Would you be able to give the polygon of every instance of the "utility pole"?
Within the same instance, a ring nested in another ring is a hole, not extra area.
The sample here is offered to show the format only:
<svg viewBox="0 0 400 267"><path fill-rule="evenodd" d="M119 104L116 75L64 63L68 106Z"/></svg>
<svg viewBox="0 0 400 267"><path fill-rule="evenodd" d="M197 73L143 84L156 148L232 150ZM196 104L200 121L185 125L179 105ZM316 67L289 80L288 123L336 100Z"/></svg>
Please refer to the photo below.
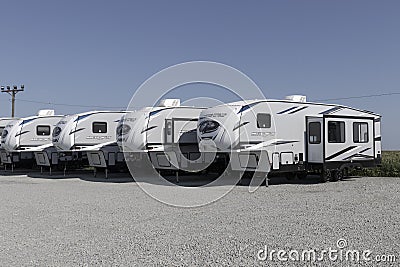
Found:
<svg viewBox="0 0 400 267"><path fill-rule="evenodd" d="M6 89L5 86L1 86L1 92L8 93L12 98L12 112L11 116L14 117L15 115L15 98L17 93L20 92L24 91L24 85L21 85L20 89L19 90L15 84L11 90L11 88L10 86L6 86Z"/></svg>

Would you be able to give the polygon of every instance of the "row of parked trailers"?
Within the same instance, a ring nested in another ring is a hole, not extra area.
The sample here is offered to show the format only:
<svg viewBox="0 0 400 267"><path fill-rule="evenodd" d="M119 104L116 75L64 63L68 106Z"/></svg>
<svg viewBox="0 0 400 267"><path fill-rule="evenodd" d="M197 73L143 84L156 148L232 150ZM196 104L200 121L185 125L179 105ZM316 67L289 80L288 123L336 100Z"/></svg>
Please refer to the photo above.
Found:
<svg viewBox="0 0 400 267"><path fill-rule="evenodd" d="M266 177L276 174L285 175L289 178L297 177L303 178L310 173L319 173L323 182L340 180L351 168L366 168L379 166L381 162L381 116L372 112L339 105L306 102L305 96L290 96L283 100L246 100L206 108L185 106L181 106L179 98L162 100L158 106L145 108L134 111L94 111L66 116L54 115L54 111L48 110L40 111L37 116L18 119L0 119L1 141L1 161L4 166L12 169L18 166L32 166L32 164L50 169L59 168L63 169L89 165L97 169L123 168L127 162L135 162L136 168L141 168L141 162L145 159L149 159L153 167L159 172L177 172L181 171L194 172L207 171L249 173L256 174Z"/></svg>

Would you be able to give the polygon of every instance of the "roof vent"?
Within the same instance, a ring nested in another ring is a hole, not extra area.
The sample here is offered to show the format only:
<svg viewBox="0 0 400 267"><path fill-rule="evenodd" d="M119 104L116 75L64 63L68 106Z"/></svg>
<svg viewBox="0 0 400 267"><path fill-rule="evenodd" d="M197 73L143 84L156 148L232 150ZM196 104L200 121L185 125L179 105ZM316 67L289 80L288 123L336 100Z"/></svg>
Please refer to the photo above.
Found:
<svg viewBox="0 0 400 267"><path fill-rule="evenodd" d="M55 111L53 110L39 110L38 112L38 116L53 116L55 113Z"/></svg>
<svg viewBox="0 0 400 267"><path fill-rule="evenodd" d="M160 100L160 101L158 105L160 107L176 107L180 106L180 99L164 99Z"/></svg>
<svg viewBox="0 0 400 267"><path fill-rule="evenodd" d="M286 96L285 99L286 100L297 102L303 102L303 103L307 101L306 96L302 95L288 95L290 96Z"/></svg>

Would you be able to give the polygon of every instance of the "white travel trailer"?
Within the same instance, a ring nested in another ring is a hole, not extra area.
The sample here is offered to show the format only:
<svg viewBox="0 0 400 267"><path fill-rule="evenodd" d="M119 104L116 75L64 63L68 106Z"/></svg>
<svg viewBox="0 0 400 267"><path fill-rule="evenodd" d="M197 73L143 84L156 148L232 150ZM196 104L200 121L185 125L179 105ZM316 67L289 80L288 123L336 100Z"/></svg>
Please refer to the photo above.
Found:
<svg viewBox="0 0 400 267"><path fill-rule="evenodd" d="M197 122L200 114L205 108L184 106L180 106L180 99L166 99L161 101L157 107L149 107L127 114L120 124L118 128L117 142L124 154L128 161L134 161L141 162L144 156L149 157L152 165L158 171L172 171L177 173L178 170L183 170L191 172L195 172L202 169L201 167L210 163L207 157L199 152L196 132Z"/></svg>
<svg viewBox="0 0 400 267"><path fill-rule="evenodd" d="M0 137L2 133L2 132L8 123L14 120L16 120L19 118L0 118Z"/></svg>
<svg viewBox="0 0 400 267"><path fill-rule="evenodd" d="M7 127L6 126L12 121L17 119L16 118L0 118L0 139L2 135L3 130ZM1 140L0 143L0 158L1 156L1 151L5 149L2 148ZM1 161L1 157L0 160L0 165L3 165Z"/></svg>
<svg viewBox="0 0 400 267"><path fill-rule="evenodd" d="M197 129L200 151L208 151L212 139L212 146L220 152L230 154L230 168L235 171L267 174L281 173L292 179L296 174L299 178L304 178L309 172L320 173L323 181L338 181L350 168L376 167L381 164L381 116L372 112L339 105L316 103L308 103L305 96L289 96L284 100L252 100L235 102L206 109L201 113Z"/></svg>
<svg viewBox="0 0 400 267"><path fill-rule="evenodd" d="M63 117L60 115L54 115L54 110L40 110L37 116L33 116L11 121L5 128L2 133L1 142L2 145L1 158L2 163L6 165L11 165L12 169L16 165L25 163L30 164L34 162L34 152L45 148L52 145L51 138L51 133L55 126L55 124Z"/></svg>
<svg viewBox="0 0 400 267"><path fill-rule="evenodd" d="M2 134L3 131L10 122L14 120L16 120L19 118L0 118L0 136L1 138ZM1 148L1 141L0 143L0 150Z"/></svg>
<svg viewBox="0 0 400 267"><path fill-rule="evenodd" d="M122 150L120 148L117 143L118 132L119 132L122 126L121 125L122 121L124 121L127 112L124 112L122 116L119 120L117 126L115 130L116 137L113 142L109 142L95 146L89 151L87 153L88 160L90 166L94 167L94 175L97 176L97 170L100 169L104 170L106 178L108 177L108 170L111 169L126 170L127 168Z"/></svg>
<svg viewBox="0 0 400 267"><path fill-rule="evenodd" d="M92 147L90 151L87 151L87 155L88 161L90 166L94 168L94 175L96 176L99 169L104 170L106 178L108 178L108 173L109 169L126 170L126 166L124 157L123 153L116 142L101 144L97 146Z"/></svg>
<svg viewBox="0 0 400 267"><path fill-rule="evenodd" d="M91 162L89 151L96 151L102 146L115 143L116 139L116 128L120 119L126 112L124 111L92 111L63 117L57 124L52 134L52 146L44 150L35 153L37 164L41 166L50 167L63 163L65 169L67 164L84 165L87 161Z"/></svg>

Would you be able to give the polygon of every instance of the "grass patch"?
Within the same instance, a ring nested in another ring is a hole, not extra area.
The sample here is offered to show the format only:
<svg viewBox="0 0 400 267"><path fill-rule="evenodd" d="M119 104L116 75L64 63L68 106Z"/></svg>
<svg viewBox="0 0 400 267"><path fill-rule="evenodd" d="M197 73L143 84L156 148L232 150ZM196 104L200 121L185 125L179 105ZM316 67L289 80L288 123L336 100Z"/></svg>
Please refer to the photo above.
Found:
<svg viewBox="0 0 400 267"><path fill-rule="evenodd" d="M382 151L382 167L375 168L371 169L353 170L350 173L351 175L366 176L391 177L400 177L400 151Z"/></svg>

